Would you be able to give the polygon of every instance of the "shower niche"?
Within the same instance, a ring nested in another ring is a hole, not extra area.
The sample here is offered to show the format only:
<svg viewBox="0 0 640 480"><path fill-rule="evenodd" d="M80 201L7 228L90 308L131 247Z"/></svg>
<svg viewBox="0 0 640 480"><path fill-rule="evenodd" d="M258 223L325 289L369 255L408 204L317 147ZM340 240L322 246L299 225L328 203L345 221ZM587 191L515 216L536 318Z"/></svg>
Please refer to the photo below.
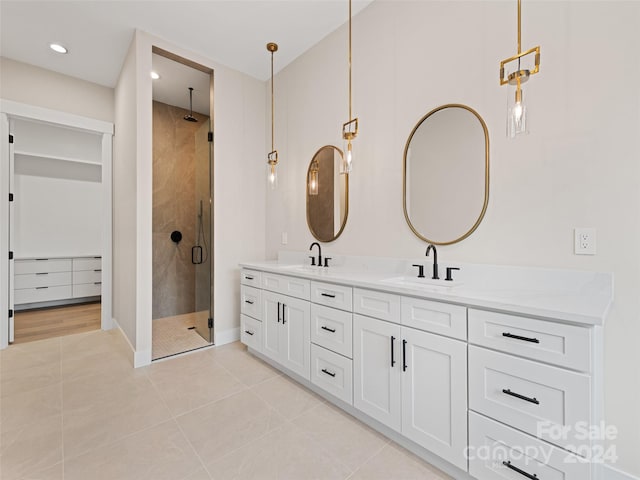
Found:
<svg viewBox="0 0 640 480"><path fill-rule="evenodd" d="M153 333L152 356L154 360L213 344L212 285L212 178L213 152L211 138L211 111L213 71L154 48L152 68L159 78L153 79L153 209L152 223L153 273L152 303Z"/></svg>

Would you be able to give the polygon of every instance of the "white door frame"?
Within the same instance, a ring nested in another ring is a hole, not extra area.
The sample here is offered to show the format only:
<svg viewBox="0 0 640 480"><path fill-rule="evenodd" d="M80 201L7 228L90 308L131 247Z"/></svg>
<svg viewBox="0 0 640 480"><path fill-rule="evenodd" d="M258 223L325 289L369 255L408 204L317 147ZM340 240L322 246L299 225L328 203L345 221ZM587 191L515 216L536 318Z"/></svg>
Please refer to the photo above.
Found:
<svg viewBox="0 0 640 480"><path fill-rule="evenodd" d="M0 349L7 348L9 339L9 287L11 283L9 277L9 201L9 149L4 147L8 145L9 119L20 119L45 122L83 130L92 133L102 135L102 181L104 206L103 231L101 328L105 330L113 329L112 308L112 184L112 145L114 130L113 123L7 100L0 99L0 146L0 216L1 233L0 238L0 295Z"/></svg>

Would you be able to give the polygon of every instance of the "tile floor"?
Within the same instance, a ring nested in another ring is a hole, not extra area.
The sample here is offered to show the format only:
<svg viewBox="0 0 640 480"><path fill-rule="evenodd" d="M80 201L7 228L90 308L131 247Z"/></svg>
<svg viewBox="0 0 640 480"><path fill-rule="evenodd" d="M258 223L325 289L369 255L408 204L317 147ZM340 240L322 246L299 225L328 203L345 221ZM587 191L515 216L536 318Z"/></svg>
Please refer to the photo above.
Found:
<svg viewBox="0 0 640 480"><path fill-rule="evenodd" d="M0 353L0 477L4 480L216 480L254 479L329 480L441 480L450 478L250 355L240 343L202 350L136 370L129 365L127 347L118 331L99 331L12 346Z"/></svg>
<svg viewBox="0 0 640 480"><path fill-rule="evenodd" d="M152 357L154 360L208 346L211 344L200 336L195 329L190 329L190 327L194 327L199 319L205 323L209 315L209 311L201 311L153 320L152 333Z"/></svg>

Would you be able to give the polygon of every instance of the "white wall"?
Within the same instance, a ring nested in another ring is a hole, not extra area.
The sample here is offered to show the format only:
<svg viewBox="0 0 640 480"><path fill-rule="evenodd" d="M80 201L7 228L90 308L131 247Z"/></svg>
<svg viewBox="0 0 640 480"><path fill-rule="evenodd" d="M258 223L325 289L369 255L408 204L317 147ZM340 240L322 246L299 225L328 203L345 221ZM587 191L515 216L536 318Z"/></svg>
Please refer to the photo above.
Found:
<svg viewBox="0 0 640 480"><path fill-rule="evenodd" d="M214 288L214 314L216 342L239 336L239 261L265 258L265 223L263 205L265 190L263 160L265 156L264 115L264 83L232 70L156 37L137 31L116 89L116 168L123 163L135 162L135 174L115 179L115 198L126 191L128 209L135 212L134 228L116 223L121 235L127 235L127 246L121 244L120 248L128 249L135 244L135 252L115 265L122 274L135 279L135 288L122 292L128 305L133 301L135 310L135 334L124 328L123 321L116 317L136 351L135 361L138 366L151 360L152 298L151 293L152 271L151 217L152 213L152 85L149 73L151 69L152 47L156 46L214 70ZM123 130L128 130L133 125L134 137L119 154L119 136ZM114 251L124 240L118 238L119 233L115 232ZM122 288L115 279L116 289ZM131 157L135 148L135 158Z"/></svg>
<svg viewBox="0 0 640 480"><path fill-rule="evenodd" d="M115 92L115 129L113 157L113 317L128 338L132 346L136 346L136 207L136 135L137 131L136 114L136 56L135 52L136 42L135 37L122 66Z"/></svg>
<svg viewBox="0 0 640 480"><path fill-rule="evenodd" d="M106 87L0 56L0 98L43 107L105 121L114 122L114 90Z"/></svg>
<svg viewBox="0 0 640 480"><path fill-rule="evenodd" d="M416 122L432 108L447 103L463 103L475 108L488 124L491 146L491 177L489 210L475 234L459 244L440 248L441 261L547 266L614 272L616 284L615 304L606 327L606 420L620 429L617 441L618 467L640 476L640 348L640 250L640 94L632 83L640 74L637 52L640 47L640 2L523 2L523 47L542 46L541 72L525 86L525 99L529 105L531 135L512 141L505 137L506 89L498 83L499 61L516 52L516 2L414 2L377 0L359 14L353 23L354 113L359 116L361 133L355 141L354 170L350 177L349 219L341 238L323 248L327 253L409 257L423 254L426 245L414 236L405 222L402 209L402 153L407 138ZM347 119L346 27L341 27L276 76L276 146L280 154L280 189L267 192L266 219L267 257L274 258L279 249L304 250L313 240L305 220L305 177L309 161L318 147L330 143L341 146L340 128ZM598 254L594 257L573 255L573 227L586 226L598 228ZM288 232L288 246L280 245L281 232Z"/></svg>
<svg viewBox="0 0 640 480"><path fill-rule="evenodd" d="M67 179L15 174L15 185L15 254L16 258L60 256L84 256L101 255L102 247L103 210L102 206L103 192L101 183Z"/></svg>

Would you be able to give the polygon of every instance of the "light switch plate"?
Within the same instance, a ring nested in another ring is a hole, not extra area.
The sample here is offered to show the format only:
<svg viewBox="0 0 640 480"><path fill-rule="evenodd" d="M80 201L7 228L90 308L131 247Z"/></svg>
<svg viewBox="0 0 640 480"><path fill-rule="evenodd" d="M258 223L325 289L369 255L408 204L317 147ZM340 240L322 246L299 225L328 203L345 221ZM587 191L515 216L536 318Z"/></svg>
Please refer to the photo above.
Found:
<svg viewBox="0 0 640 480"><path fill-rule="evenodd" d="M577 255L596 255L596 228L575 228L574 233L574 253Z"/></svg>

